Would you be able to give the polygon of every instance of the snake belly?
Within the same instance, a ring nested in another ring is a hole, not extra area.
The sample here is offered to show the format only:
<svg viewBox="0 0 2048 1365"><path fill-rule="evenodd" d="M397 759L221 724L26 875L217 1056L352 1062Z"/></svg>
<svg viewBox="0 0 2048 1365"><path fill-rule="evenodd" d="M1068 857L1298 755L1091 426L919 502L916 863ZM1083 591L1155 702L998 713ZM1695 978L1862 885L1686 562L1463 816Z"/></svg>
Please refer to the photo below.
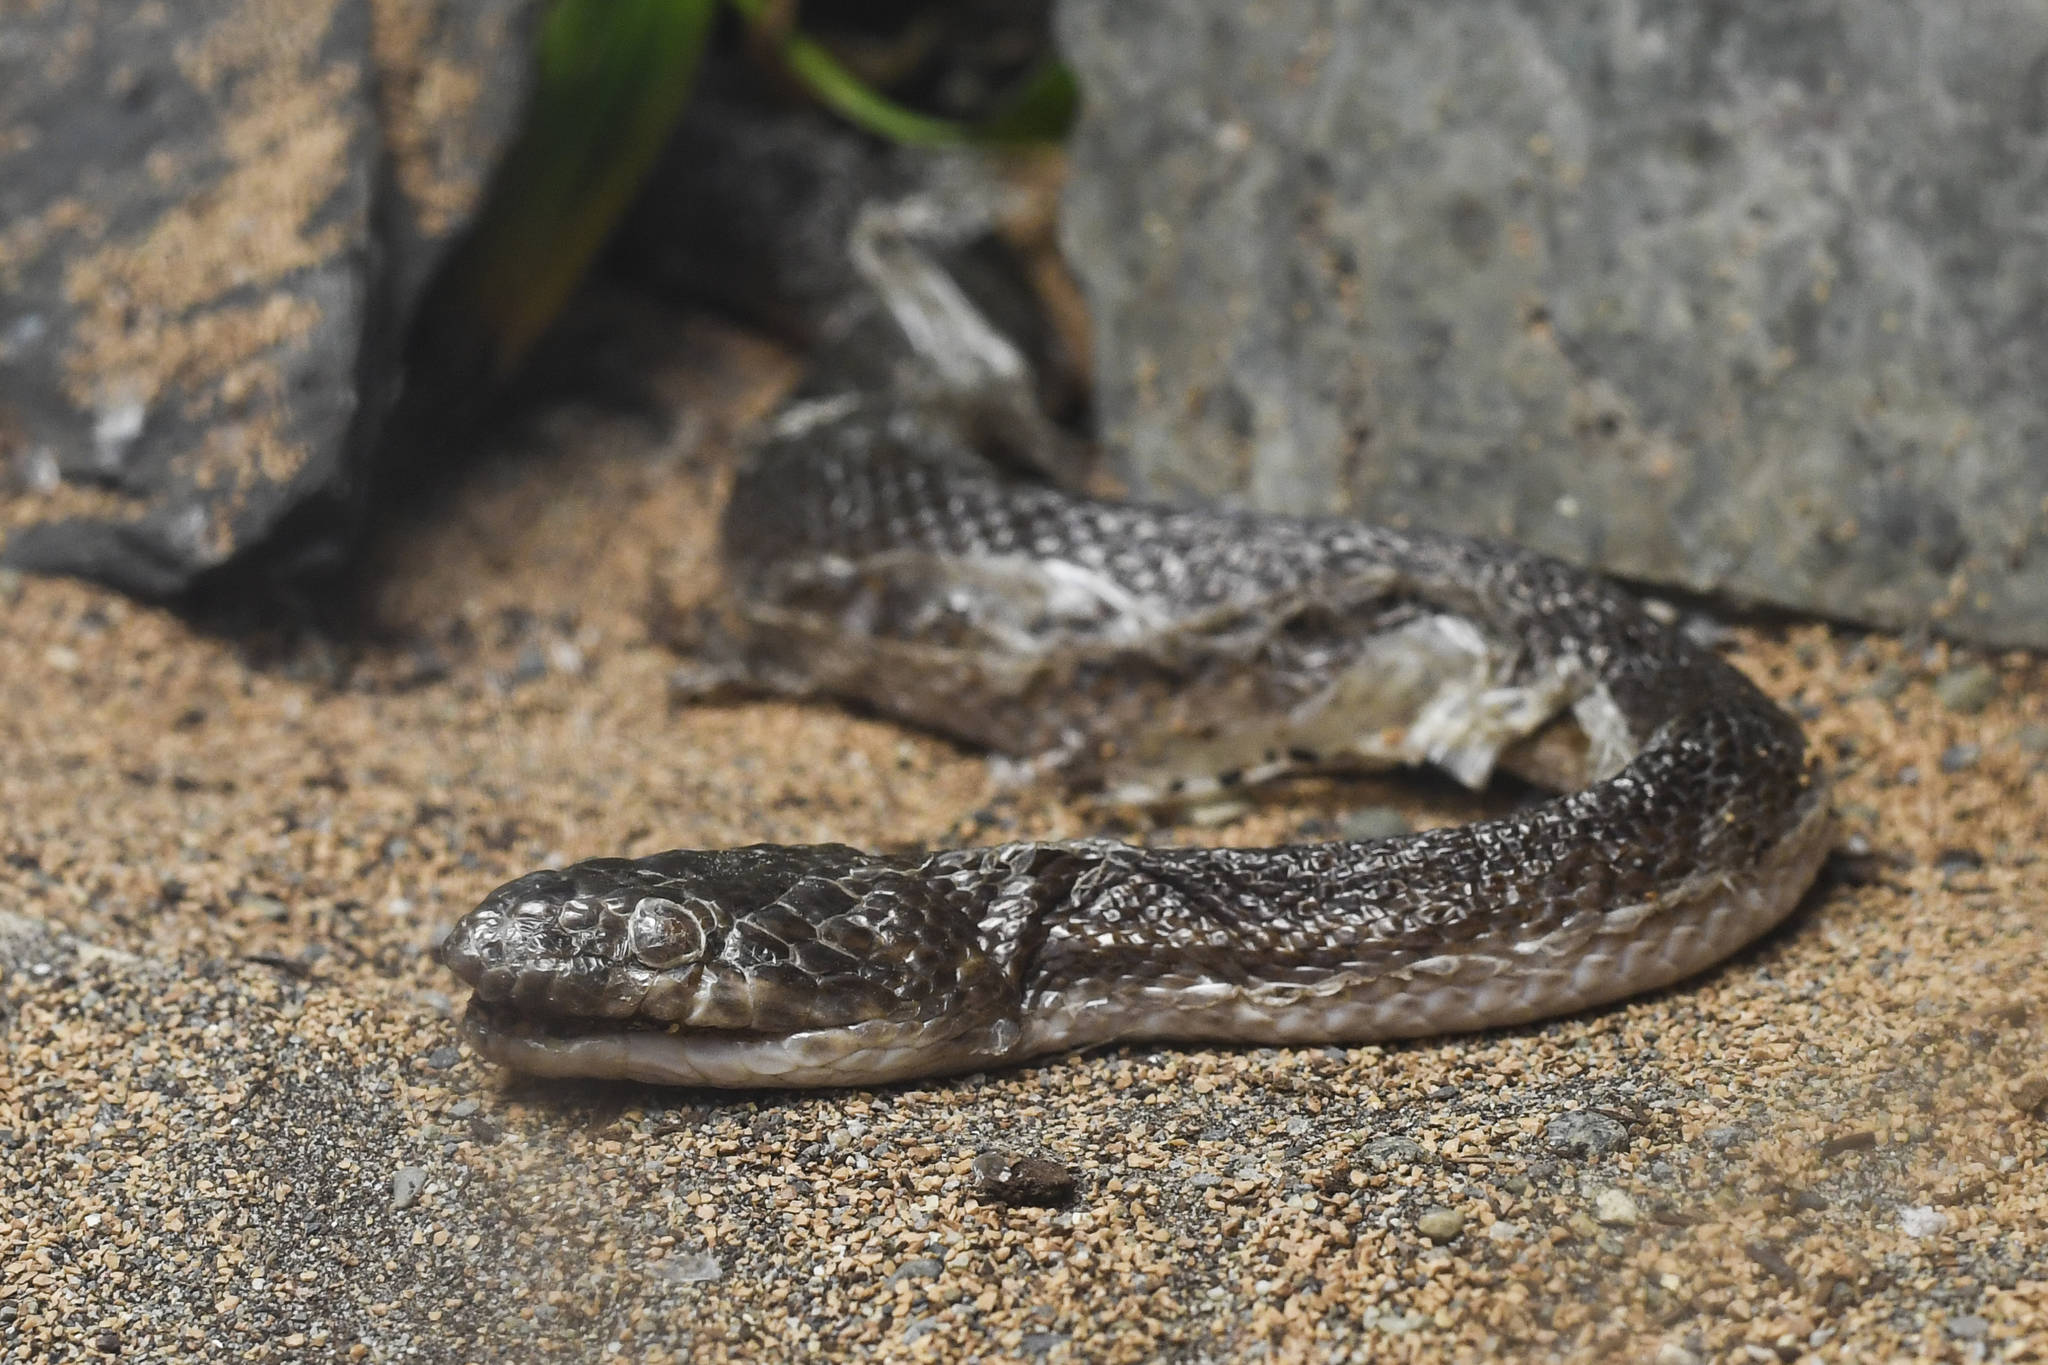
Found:
<svg viewBox="0 0 2048 1365"><path fill-rule="evenodd" d="M1727 956L1790 913L1831 843L1827 803L1798 725L1730 665L1655 621L1607 582L1519 548L1338 520L1111 502L998 477L938 429L921 429L890 408L842 398L790 413L735 485L721 532L729 591L704 626L696 685L839 695L1009 755L1047 777L1134 801L1186 797L1303 768L1432 764L1475 787L1503 767L1569 791L1501 818L1389 840L1236 849L1148 848L1101 840L1015 843L902 857L825 844L674 852L532 872L492 892L445 940L442 959L475 991L464 1031L485 1057L523 1072L729 1087L860 1085L982 1069L1116 1040L1342 1045L1483 1029L1574 1011L1678 981Z"/></svg>

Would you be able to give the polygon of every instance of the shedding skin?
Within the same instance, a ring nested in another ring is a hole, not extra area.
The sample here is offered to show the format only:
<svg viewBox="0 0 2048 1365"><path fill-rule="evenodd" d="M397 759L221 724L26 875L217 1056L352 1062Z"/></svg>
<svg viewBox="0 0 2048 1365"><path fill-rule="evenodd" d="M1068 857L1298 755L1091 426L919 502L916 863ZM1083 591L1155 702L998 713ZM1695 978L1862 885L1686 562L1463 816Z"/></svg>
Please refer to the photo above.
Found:
<svg viewBox="0 0 2048 1365"><path fill-rule="evenodd" d="M1244 849L1148 849L1089 839L877 857L838 844L676 852L532 873L500 888L454 928L442 957L475 990L465 1034L486 1057L526 1072L732 1087L858 1085L979 1069L1122 1039L1335 1045L1483 1029L1577 1010L1678 981L1729 955L1789 914L1827 854L1830 819L1798 725L1728 664L1653 622L1610 584L1518 548L1332 520L1108 503L994 477L939 427L853 398L788 417L736 486L722 531L730 594L701 624L693 685L845 696L1014 757L1046 777L1138 800L1197 794L1305 768L1432 764L1477 787L1499 767L1576 789L1503 818L1393 840Z"/></svg>

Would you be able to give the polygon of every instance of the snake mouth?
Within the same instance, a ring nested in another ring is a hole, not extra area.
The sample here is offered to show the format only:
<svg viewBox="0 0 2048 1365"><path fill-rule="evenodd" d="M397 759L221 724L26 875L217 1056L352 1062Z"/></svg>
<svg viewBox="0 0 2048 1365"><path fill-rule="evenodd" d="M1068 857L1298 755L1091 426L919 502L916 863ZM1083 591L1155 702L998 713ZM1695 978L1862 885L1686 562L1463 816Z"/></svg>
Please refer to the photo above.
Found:
<svg viewBox="0 0 2048 1365"><path fill-rule="evenodd" d="M945 1071L963 1072L1002 1061L1018 1040L1019 1030L1007 1019L961 1035L942 1021L872 1020L845 1026L775 1034L681 1028L650 1022L536 1018L473 999L462 1023L464 1039L486 1060L533 1076L619 1079L653 1084L742 1089L872 1085Z"/></svg>

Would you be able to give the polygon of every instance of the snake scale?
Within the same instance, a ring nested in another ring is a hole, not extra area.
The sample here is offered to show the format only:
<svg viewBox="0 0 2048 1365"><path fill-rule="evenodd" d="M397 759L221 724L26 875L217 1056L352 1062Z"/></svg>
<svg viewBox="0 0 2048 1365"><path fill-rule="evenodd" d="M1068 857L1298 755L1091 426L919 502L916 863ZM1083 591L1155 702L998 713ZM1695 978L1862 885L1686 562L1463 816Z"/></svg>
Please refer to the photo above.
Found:
<svg viewBox="0 0 2048 1365"><path fill-rule="evenodd" d="M466 1034L486 1057L526 1072L732 1087L868 1084L985 1068L1120 1039L1336 1045L1488 1028L1576 1010L1677 981L1723 958L1785 917L1815 874L1830 841L1826 801L1798 726L1731 665L1654 621L1614 586L1522 549L1342 521L1101 501L995 474L943 430L852 395L792 409L737 481L722 528L729 592L705 632L701 682L847 697L1019 758L1040 774L1130 800L1188 799L1306 768L1432 764L1475 787L1503 767L1564 791L1500 818L1388 840L1242 848L1140 847L1102 840L1016 843L887 857L840 845L766 846L593 860L512 880L460 921L442 948L445 962L475 989Z"/></svg>

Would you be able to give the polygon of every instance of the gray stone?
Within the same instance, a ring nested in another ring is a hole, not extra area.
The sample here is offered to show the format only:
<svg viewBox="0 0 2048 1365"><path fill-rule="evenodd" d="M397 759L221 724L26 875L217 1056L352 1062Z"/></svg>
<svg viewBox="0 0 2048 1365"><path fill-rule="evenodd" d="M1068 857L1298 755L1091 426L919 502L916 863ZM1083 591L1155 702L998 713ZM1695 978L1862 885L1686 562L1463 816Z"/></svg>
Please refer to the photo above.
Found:
<svg viewBox="0 0 2048 1365"><path fill-rule="evenodd" d="M409 1165L400 1168L393 1173L391 1184L391 1207L396 1211L402 1211L411 1207L416 1203L428 1180L428 1172L422 1167Z"/></svg>
<svg viewBox="0 0 2048 1365"><path fill-rule="evenodd" d="M1661 0L1320 1L1282 7L1215 0L1063 0L1059 33L1086 93L1066 201L1063 236L1094 306L1099 415L1129 484L1147 494L1367 517L1500 536L1636 578L2002 643L2048 645L2048 461L2038 457L2048 426L2048 243L2036 220L2048 183L2048 112L2038 75L2048 57L2048 12L2032 0L1989 0L1962 13L1935 0L1687 5Z"/></svg>
<svg viewBox="0 0 2048 1365"><path fill-rule="evenodd" d="M198 6L112 0L97 6L44 5L10 16L0 35L0 497L0 560L26 570L85 575L143 595L171 595L273 535L288 513L303 513L281 553L311 559L344 534L398 372L397 324L473 203L524 99L528 0L374 6L367 0L319 0L282 7L253 0Z"/></svg>
<svg viewBox="0 0 2048 1365"><path fill-rule="evenodd" d="M1389 806L1373 806L1350 811L1343 815L1338 822L1340 832L1346 840L1373 841L1400 837L1413 832L1413 826L1406 814L1397 808Z"/></svg>
<svg viewBox="0 0 2048 1365"><path fill-rule="evenodd" d="M1442 1245L1455 1240L1462 1235L1465 1227L1465 1218L1459 1211L1441 1207L1433 1207L1426 1210L1417 1218L1416 1225L1418 1231L1433 1244Z"/></svg>
<svg viewBox="0 0 2048 1365"><path fill-rule="evenodd" d="M1418 1164L1428 1159L1425 1149L1411 1139L1397 1135L1388 1135L1365 1142L1359 1150L1360 1158L1376 1168L1383 1169L1396 1166Z"/></svg>
<svg viewBox="0 0 2048 1365"><path fill-rule="evenodd" d="M1628 1143L1627 1129L1621 1122L1603 1114L1581 1111L1574 1111L1558 1115L1546 1124L1543 1133L1544 1143L1553 1150L1588 1156L1610 1154L1624 1149Z"/></svg>
<svg viewBox="0 0 2048 1365"><path fill-rule="evenodd" d="M705 1252L683 1252L666 1257L659 1265L659 1272L672 1282L684 1284L707 1283L723 1279L724 1269L716 1257Z"/></svg>
<svg viewBox="0 0 2048 1365"><path fill-rule="evenodd" d="M1879 700L1887 701L1894 700L1904 693L1911 681L1910 676L1904 669L1895 664L1886 663L1877 673L1865 689L1866 695Z"/></svg>
<svg viewBox="0 0 2048 1365"><path fill-rule="evenodd" d="M936 1279L943 1273L944 1263L936 1257L917 1257L904 1261L888 1278L888 1283L892 1284L908 1280L925 1280Z"/></svg>
<svg viewBox="0 0 2048 1365"><path fill-rule="evenodd" d="M1944 750L1939 759L1939 767L1945 774L1953 774L1968 770L1975 766L1981 757L1981 747L1973 743L1963 743L1950 746Z"/></svg>
<svg viewBox="0 0 2048 1365"><path fill-rule="evenodd" d="M1935 681L1934 689L1937 699L1950 710L1959 714L1975 714L1982 711L1998 695L2000 683L1997 673L1989 667L1980 664L1962 667L1944 674Z"/></svg>
<svg viewBox="0 0 2048 1365"><path fill-rule="evenodd" d="M1616 1188L1609 1188L1600 1191L1595 1198L1593 1212L1596 1222L1609 1227L1623 1227L1634 1226L1640 1221L1640 1213L1635 1201L1626 1191Z"/></svg>
<svg viewBox="0 0 2048 1365"><path fill-rule="evenodd" d="M1746 1146L1755 1141L1755 1131L1747 1125L1735 1124L1714 1127L1706 1130L1702 1136L1709 1147L1719 1153Z"/></svg>

